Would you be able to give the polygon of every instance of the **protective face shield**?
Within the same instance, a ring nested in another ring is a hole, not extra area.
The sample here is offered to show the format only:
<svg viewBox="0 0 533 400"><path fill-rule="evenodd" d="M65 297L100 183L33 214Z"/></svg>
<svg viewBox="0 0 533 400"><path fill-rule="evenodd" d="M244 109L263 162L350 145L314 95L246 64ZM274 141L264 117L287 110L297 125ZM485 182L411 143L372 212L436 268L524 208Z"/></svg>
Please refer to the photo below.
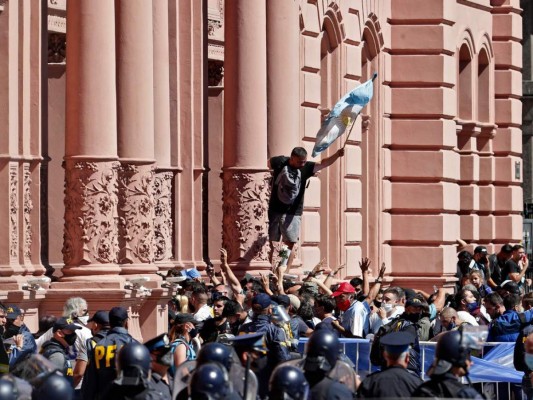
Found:
<svg viewBox="0 0 533 400"><path fill-rule="evenodd" d="M9 375L5 375L0 378L0 399L7 400L18 400L18 391L17 386L13 378Z"/></svg>
<svg viewBox="0 0 533 400"><path fill-rule="evenodd" d="M272 313L271 317L272 321L273 322L277 324L281 324L290 322L290 318L287 312L284 308L283 306L277 305L272 308Z"/></svg>
<svg viewBox="0 0 533 400"><path fill-rule="evenodd" d="M123 346L120 350L116 358L117 370L117 376L116 383L123 386L136 386L145 385L149 376L151 360L150 354L147 348L141 344L134 341Z"/></svg>

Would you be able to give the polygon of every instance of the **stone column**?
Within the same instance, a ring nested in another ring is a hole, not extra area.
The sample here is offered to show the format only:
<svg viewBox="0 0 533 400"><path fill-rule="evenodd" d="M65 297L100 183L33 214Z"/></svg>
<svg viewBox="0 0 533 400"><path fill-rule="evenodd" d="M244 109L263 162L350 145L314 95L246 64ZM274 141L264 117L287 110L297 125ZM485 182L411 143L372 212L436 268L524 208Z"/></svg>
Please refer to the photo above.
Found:
<svg viewBox="0 0 533 400"><path fill-rule="evenodd" d="M276 0L270 0L266 2L267 8L267 99L268 134L267 151L268 158L279 155L287 155L299 142L300 98L299 53L300 49L299 26L299 5L298 1Z"/></svg>
<svg viewBox="0 0 533 400"><path fill-rule="evenodd" d="M225 73L224 138L223 197L223 243L228 252L229 261L240 269L261 269L268 268L267 206L270 183L270 174L266 168L267 156L267 130L266 47L266 11L265 0L252 1L246 0L231 0L226 2L225 18L226 22Z"/></svg>
<svg viewBox="0 0 533 400"><path fill-rule="evenodd" d="M67 47L69 66L67 73L65 159L66 177L65 200L65 227L63 253L64 259L63 280L91 280L96 275L116 275L120 270L117 264L118 243L117 148L117 129L115 63L115 25L114 4L106 0L81 0L68 3L67 14L69 36Z"/></svg>
<svg viewBox="0 0 533 400"><path fill-rule="evenodd" d="M155 243L154 258L159 270L167 270L173 267L173 221L172 217L173 199L172 193L175 169L171 168L171 139L170 116L170 101L169 78L170 73L169 54L169 7L168 0L153 1L153 15L154 93L154 133L155 141L154 148L157 165L154 178L154 239Z"/></svg>
<svg viewBox="0 0 533 400"><path fill-rule="evenodd" d="M154 109L153 60L152 2L137 0L121 0L116 2L117 22L117 88L118 120L118 153L121 164L119 175L119 237L121 274L144 274L157 271L154 261L154 196L153 192L155 165L154 160Z"/></svg>

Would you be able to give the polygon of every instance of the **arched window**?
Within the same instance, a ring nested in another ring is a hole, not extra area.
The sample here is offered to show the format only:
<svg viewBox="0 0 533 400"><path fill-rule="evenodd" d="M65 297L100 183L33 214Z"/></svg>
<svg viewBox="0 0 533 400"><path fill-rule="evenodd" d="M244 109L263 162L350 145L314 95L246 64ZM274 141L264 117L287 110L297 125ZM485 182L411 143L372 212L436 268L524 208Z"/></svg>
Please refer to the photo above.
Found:
<svg viewBox="0 0 533 400"><path fill-rule="evenodd" d="M458 115L459 119L467 121L473 120L472 119L472 57L469 49L467 45L463 44L460 49L459 54L459 62L458 97Z"/></svg>
<svg viewBox="0 0 533 400"><path fill-rule="evenodd" d="M483 122L490 122L490 71L489 58L485 49L482 49L479 54L478 61L478 81L477 100L478 108L477 112L478 116L478 121Z"/></svg>

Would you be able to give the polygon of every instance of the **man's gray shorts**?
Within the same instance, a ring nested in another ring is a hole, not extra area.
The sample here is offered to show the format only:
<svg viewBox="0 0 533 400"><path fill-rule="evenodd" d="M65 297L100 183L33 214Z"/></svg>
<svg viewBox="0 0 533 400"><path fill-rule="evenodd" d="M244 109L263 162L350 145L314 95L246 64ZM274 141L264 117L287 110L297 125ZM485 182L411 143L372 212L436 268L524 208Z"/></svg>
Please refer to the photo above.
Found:
<svg viewBox="0 0 533 400"><path fill-rule="evenodd" d="M297 215L293 215L271 212L269 212L269 241L278 242L282 239L286 242L295 243L298 241L301 222L301 216Z"/></svg>

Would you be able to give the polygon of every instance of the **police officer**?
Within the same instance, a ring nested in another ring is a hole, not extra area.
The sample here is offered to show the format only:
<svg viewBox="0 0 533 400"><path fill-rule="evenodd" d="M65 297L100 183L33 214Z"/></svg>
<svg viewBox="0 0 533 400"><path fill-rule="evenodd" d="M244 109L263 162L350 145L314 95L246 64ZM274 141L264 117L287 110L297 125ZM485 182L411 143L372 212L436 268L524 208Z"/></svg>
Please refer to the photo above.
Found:
<svg viewBox="0 0 533 400"><path fill-rule="evenodd" d="M413 394L413 397L424 397L484 399L475 389L460 382L460 380L464 375L468 380L468 371L472 363L470 360L470 350L463 339L463 330L445 332L439 337L436 348L434 361L428 373L431 379L427 381L417 388Z"/></svg>
<svg viewBox="0 0 533 400"><path fill-rule="evenodd" d="M363 380L357 391L357 396L361 398L409 398L415 390L423 381L417 376L407 370L410 354L409 349L416 339L411 333L399 331L400 332L392 332L382 337L381 344L384 350L383 355L387 364L386 368L381 371L376 372L369 375Z"/></svg>
<svg viewBox="0 0 533 400"><path fill-rule="evenodd" d="M74 400L74 389L65 377L57 373L49 374L44 381L35 387L32 392L32 400L48 400L53 399L70 400Z"/></svg>
<svg viewBox="0 0 533 400"><path fill-rule="evenodd" d="M241 398L232 391L228 375L224 367L216 362L209 362L197 367L193 374L192 374L188 389L189 397L190 400L204 399L209 400L238 400Z"/></svg>
<svg viewBox="0 0 533 400"><path fill-rule="evenodd" d="M258 368L257 375L259 383L259 395L264 398L268 392L268 385L270 374L277 364L290 359L290 354L287 345L286 334L282 328L272 323L270 317L272 313L272 302L270 296L261 292L252 299L252 308L254 315L252 322L243 325L240 330L240 333L264 333L264 340L269 352L265 368Z"/></svg>
<svg viewBox="0 0 533 400"><path fill-rule="evenodd" d="M91 362L89 363L84 376L82 388L82 394L84 399L101 399L102 394L108 389L112 382L117 376L115 360L116 355L124 345L136 341L128 332L128 314L126 309L122 307L113 307L109 313L110 329L107 335L98 342L92 351Z"/></svg>
<svg viewBox="0 0 533 400"><path fill-rule="evenodd" d="M309 389L309 385L302 371L297 367L289 365L281 365L272 375L269 385L270 391L269 396L269 400L306 400L308 397Z"/></svg>
<svg viewBox="0 0 533 400"><path fill-rule="evenodd" d="M80 326L76 325L72 319L61 317L53 324L53 338L44 343L41 349L42 355L56 365L68 380L73 384L73 368L70 360L68 356L68 348L76 343L77 337L76 330L81 328Z"/></svg>
<svg viewBox="0 0 533 400"><path fill-rule="evenodd" d="M151 363L150 351L143 345L135 341L122 346L118 353L117 368L117 379L115 379L103 397L105 400L157 400L170 399L170 396L166 396L158 390L155 389L151 383L150 377L151 371L150 367Z"/></svg>
<svg viewBox="0 0 533 400"><path fill-rule="evenodd" d="M87 352L90 357L94 348L97 343L106 336L110 328L109 316L109 312L104 310L98 310L88 321L87 327L90 329L93 336L87 340Z"/></svg>
<svg viewBox="0 0 533 400"><path fill-rule="evenodd" d="M531 381L533 369L533 360L531 360L531 350L533 342L533 325L526 325L521 331L515 343L513 360L514 366L517 371L523 371L524 375L522 379L522 390L528 400L533 398L533 386ZM526 357L528 358L529 364L526 361ZM528 345L528 349L526 349L526 345Z"/></svg>
<svg viewBox="0 0 533 400"><path fill-rule="evenodd" d="M310 393L313 400L349 399L354 397L354 392L345 385L339 382L333 372L335 368L346 363L339 361L340 347L340 342L336 332L323 329L314 332L311 336L306 347L306 353L303 362L304 375L310 386ZM352 368L346 364L344 371L346 373L351 372L354 376L353 381L355 386L355 375Z"/></svg>
<svg viewBox="0 0 533 400"><path fill-rule="evenodd" d="M173 355L171 351L170 341L167 334L164 333L144 343L144 345L149 350L151 359L151 385L155 390L159 391L164 398L171 398L173 383L173 377L168 372L173 362Z"/></svg>

